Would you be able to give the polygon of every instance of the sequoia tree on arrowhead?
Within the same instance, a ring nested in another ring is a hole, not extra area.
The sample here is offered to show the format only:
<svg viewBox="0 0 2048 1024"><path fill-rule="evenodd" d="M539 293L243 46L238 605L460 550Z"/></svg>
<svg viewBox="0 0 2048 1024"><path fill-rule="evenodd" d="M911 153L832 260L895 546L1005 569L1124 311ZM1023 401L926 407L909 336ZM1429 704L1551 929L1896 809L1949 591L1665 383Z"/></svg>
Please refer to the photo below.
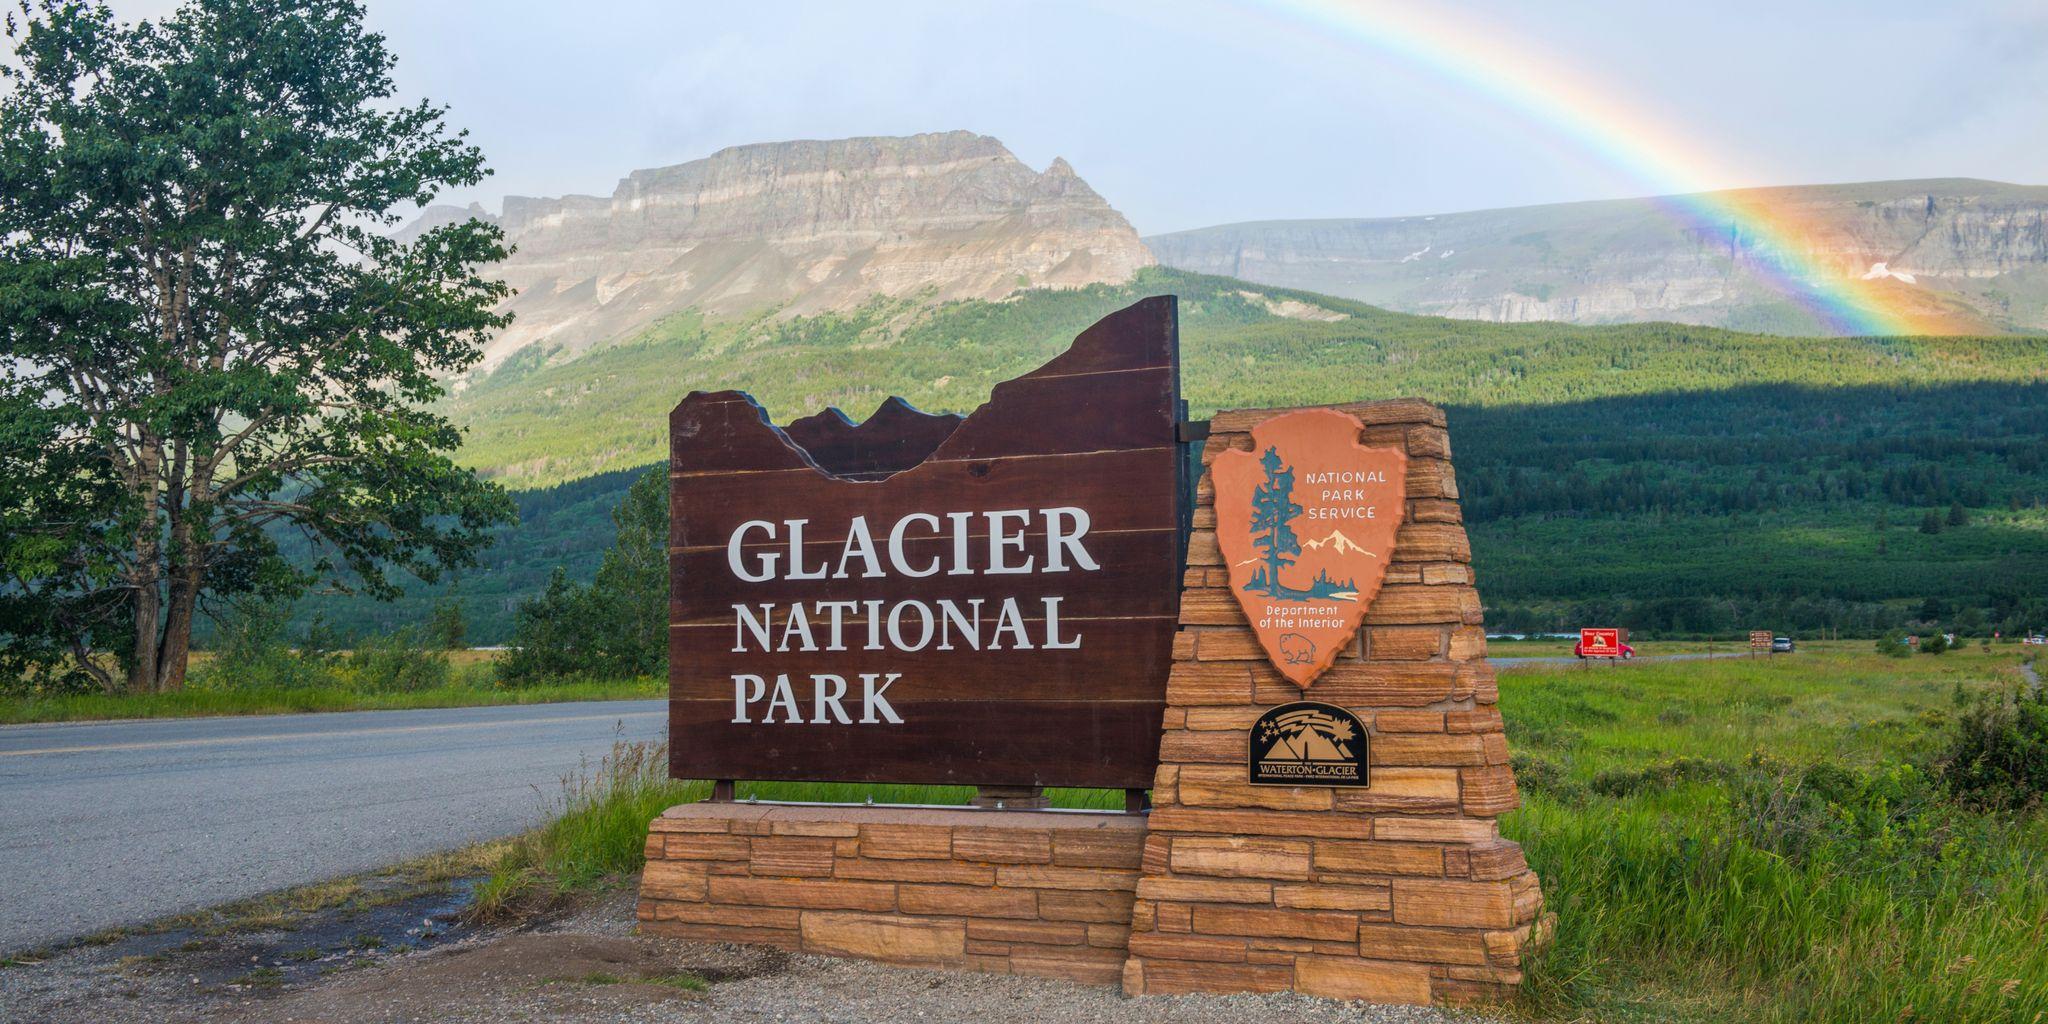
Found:
<svg viewBox="0 0 2048 1024"><path fill-rule="evenodd" d="M405 243L386 236L402 210L485 176L482 154L444 123L444 107L393 103L392 58L353 0L192 0L159 20L118 23L107 8L40 0L6 19L18 62L0 73L0 481L0 662L0 670L37 666L40 679L83 674L111 690L123 684L102 653L116 652L129 690L167 690L183 683L193 622L207 596L291 594L319 580L391 595L391 564L427 577L467 562L512 510L505 494L452 462L459 431L423 406L444 394L443 380L475 363L485 337L507 321L492 310L507 290L479 270L506 255L498 230L475 220L439 227ZM300 532L321 555L311 566L280 558L277 533Z"/></svg>
<svg viewBox="0 0 2048 1024"><path fill-rule="evenodd" d="M1292 500L1294 473L1291 467L1284 467L1276 448L1268 448L1260 463L1265 473L1265 482L1258 487L1252 498L1252 515L1253 544L1261 549L1264 566L1252 582L1252 588L1276 598L1288 591L1280 577L1280 569L1293 565L1302 548L1290 522L1304 510Z"/></svg>

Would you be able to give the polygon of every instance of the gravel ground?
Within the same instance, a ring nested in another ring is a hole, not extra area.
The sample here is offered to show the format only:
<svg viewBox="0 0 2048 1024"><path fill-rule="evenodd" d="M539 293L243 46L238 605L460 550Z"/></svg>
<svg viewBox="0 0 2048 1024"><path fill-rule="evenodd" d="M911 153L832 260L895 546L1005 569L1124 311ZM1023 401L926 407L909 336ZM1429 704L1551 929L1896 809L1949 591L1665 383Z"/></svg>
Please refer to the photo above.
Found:
<svg viewBox="0 0 2048 1024"><path fill-rule="evenodd" d="M1115 989L1039 979L916 970L752 947L652 939L632 935L632 893L622 891L539 926L479 933L416 952L356 951L320 961L327 966L275 979L277 951L291 947L290 934L251 935L196 951L172 944L177 936L146 937L64 951L39 962L0 969L0 1023L95 1024L378 1024L428 1021L452 1024L636 1024L658 1022L881 1022L973 1020L977 1024L1241 1024L1301 1024L1349 1021L1379 1024L1487 1024L1486 1018L1448 1011L1332 1002L1293 995L1123 998ZM663 982L684 971L709 982L702 992Z"/></svg>

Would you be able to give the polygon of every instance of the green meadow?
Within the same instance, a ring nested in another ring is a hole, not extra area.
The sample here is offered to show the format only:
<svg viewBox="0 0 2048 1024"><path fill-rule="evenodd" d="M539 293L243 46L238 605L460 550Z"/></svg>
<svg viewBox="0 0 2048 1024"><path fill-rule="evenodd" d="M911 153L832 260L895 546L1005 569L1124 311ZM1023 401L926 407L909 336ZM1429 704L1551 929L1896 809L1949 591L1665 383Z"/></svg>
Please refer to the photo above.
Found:
<svg viewBox="0 0 2048 1024"><path fill-rule="evenodd" d="M1933 776L1967 697L2021 687L2018 647L1967 648L1938 656L1881 657L1862 647L1790 656L1590 667L1524 666L1503 673L1501 695L1525 806L1502 822L1540 874L1557 929L1551 943L1530 965L1520 1012L1541 1020L1664 1021L2038 1021L2048 1005L2048 821L2039 813L1973 808L1943 792Z"/></svg>

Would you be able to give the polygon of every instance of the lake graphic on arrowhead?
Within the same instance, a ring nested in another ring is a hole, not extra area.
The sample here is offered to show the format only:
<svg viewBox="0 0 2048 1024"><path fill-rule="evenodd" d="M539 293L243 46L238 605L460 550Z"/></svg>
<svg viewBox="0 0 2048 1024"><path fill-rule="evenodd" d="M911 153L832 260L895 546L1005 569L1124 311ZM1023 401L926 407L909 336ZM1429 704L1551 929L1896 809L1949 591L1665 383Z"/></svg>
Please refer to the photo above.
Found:
<svg viewBox="0 0 2048 1024"><path fill-rule="evenodd" d="M1228 566L1230 585L1269 658L1296 685L1306 687L1349 646L1381 584L1405 508L1406 454L1398 448L1367 448L1358 442L1363 426L1355 416L1333 409L1310 409L1278 416L1254 426L1252 450L1221 452L1211 466L1216 496L1218 541Z"/></svg>

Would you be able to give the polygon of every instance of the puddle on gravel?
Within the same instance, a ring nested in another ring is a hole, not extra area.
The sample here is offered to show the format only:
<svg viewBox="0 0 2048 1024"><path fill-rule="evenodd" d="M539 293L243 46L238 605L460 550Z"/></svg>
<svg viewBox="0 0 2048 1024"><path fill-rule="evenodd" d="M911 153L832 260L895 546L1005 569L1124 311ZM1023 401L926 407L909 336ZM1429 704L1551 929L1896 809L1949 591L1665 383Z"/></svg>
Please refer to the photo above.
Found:
<svg viewBox="0 0 2048 1024"><path fill-rule="evenodd" d="M286 928L210 935L204 928L180 928L118 939L101 952L127 970L189 977L192 987L207 990L279 990L351 968L373 965L389 956L442 945L473 933L475 928L460 919L482 877L454 881L449 888L375 905L326 909L303 915Z"/></svg>

